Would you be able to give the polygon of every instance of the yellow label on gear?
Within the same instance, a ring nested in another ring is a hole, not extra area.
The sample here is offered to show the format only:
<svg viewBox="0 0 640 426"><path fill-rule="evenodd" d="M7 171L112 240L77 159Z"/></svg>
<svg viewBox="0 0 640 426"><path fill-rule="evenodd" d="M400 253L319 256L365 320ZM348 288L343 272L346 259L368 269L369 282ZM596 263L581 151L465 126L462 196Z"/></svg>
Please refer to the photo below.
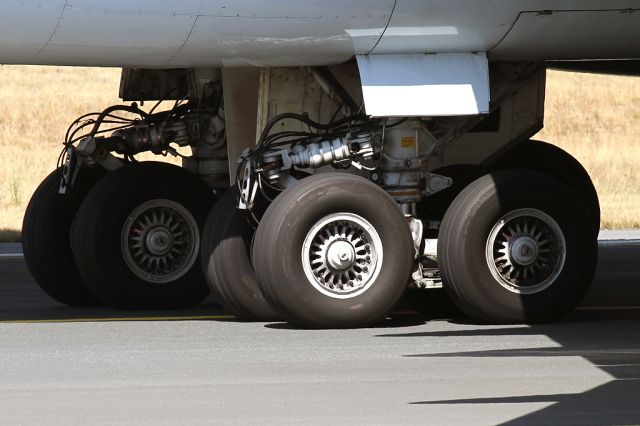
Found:
<svg viewBox="0 0 640 426"><path fill-rule="evenodd" d="M407 137L402 137L401 140L401 147L404 148L414 148L416 145L416 140L414 136L409 136Z"/></svg>

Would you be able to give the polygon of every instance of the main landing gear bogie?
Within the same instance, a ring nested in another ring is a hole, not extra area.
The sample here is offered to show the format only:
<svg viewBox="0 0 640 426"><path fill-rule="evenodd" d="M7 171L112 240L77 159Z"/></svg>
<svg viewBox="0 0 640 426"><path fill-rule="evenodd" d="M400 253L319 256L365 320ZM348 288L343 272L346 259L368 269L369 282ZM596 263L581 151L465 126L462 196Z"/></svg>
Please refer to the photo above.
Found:
<svg viewBox="0 0 640 426"><path fill-rule="evenodd" d="M591 235L587 241L590 246L596 244L600 220L600 207L597 192L589 175L582 165L572 156L558 147L544 142L531 140L523 143L494 162L483 167L469 164L448 166L433 172L452 177L454 185L446 190L425 199L418 205L418 214L425 224L430 221L442 222L446 212L450 212L449 217L453 216L455 210L459 208L454 202L461 193L474 190L468 188L477 178L492 179L484 175L497 176L520 168L522 176L528 171L533 173L532 177L544 175L541 181L526 195L541 194L546 197L552 197L546 188L549 184L548 179L553 179L567 186L565 190L573 193L572 198L579 197L584 209L575 204L573 214L581 220L588 220L593 224L580 231ZM409 304L428 316L439 315L457 315L450 297L446 294L446 289L435 289L430 291L414 290L408 291L407 298ZM522 232L528 231L527 216L533 221L549 223L548 229L556 229L555 234L561 234L555 221L531 208L528 215L526 210L511 219L512 225L522 225ZM589 271L596 264L591 256L584 256L585 262L590 262L586 268L584 275L576 285L580 288L588 286L593 276ZM478 320L487 321L508 322L501 314L477 314L467 307L466 312ZM533 241L523 238L516 246L521 245L525 248L537 244L535 233L531 237ZM429 231L428 238L438 238L442 228ZM530 273L531 268L518 268L517 263L513 272ZM505 283L500 273L494 272L498 283ZM526 321L520 315L510 320L514 322ZM456 244L459 248L462 243L455 243L452 238L448 243L441 242L441 250L443 244ZM445 283L454 299L458 298L446 281ZM509 199L512 195L501 193L501 200ZM566 199L556 199L555 203L566 204ZM535 321L534 316L529 313L526 320ZM439 261L443 261L443 252L439 251ZM548 303L553 306L557 303L549 298ZM514 265L510 259L505 259L506 264ZM474 210L467 214L484 214ZM522 299L531 298L523 294ZM511 232L507 227L503 232ZM465 304L458 300L457 305ZM500 235L498 229L494 236ZM456 256L453 250L450 255Z"/></svg>
<svg viewBox="0 0 640 426"><path fill-rule="evenodd" d="M161 309L194 306L212 292L226 309L242 320L285 320L298 326L313 328L344 328L369 326L385 318L409 287L422 307L441 307L448 302L443 289L462 312L480 321L502 323L551 321L571 310L586 292L594 273L597 256L597 233L600 211L593 183L578 162L561 149L534 141L489 166L455 165L427 172L421 155L433 140L418 121L392 122L385 131L384 123L355 118L348 128L340 121L328 127L301 116L293 116L319 131L304 134L286 150L279 133L262 138L258 148L242 155L241 192L235 186L224 193L216 207L212 188L222 188L220 179L167 164L103 159L88 141L75 148L82 163L65 196L59 195L60 172L52 173L36 191L25 216L24 257L38 284L56 300L71 305L101 304L123 309ZM311 177L305 172L330 165L340 169L351 166L370 171L371 180L350 173L322 172ZM100 146L121 148L124 139L116 136L100 141ZM85 159L95 154L110 172ZM136 148L140 139L128 143Z"/></svg>
<svg viewBox="0 0 640 426"><path fill-rule="evenodd" d="M211 216L204 236L203 259L209 283L224 305L241 319L257 320L282 318L295 325L312 328L343 328L367 326L383 319L407 289L422 255L422 240L411 233L415 218L398 204L386 191L369 180L346 173L322 173L299 180L275 198L261 217L254 236L247 218L250 214L236 209L239 199L237 190L228 193ZM534 323L554 320L569 312L581 300L592 280L597 259L597 235L593 231L599 209L596 197L588 196L593 185L585 172L571 182L531 168L487 171L477 166L453 166L437 171L453 175L458 184L436 196L424 198L416 216L423 224L442 221L440 228L424 227L422 238L438 238L437 265L447 296L439 289L412 289L408 292L419 309L438 310L453 301L459 310L476 320L494 323ZM552 156L560 151L544 146L540 149Z"/></svg>

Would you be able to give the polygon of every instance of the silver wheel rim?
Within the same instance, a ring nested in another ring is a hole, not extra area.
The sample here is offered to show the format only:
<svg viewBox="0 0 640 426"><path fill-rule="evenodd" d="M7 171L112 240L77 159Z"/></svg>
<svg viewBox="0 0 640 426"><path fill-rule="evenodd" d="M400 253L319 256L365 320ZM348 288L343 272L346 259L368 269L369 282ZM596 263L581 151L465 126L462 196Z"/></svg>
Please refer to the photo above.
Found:
<svg viewBox="0 0 640 426"><path fill-rule="evenodd" d="M327 216L316 223L307 234L302 247L302 259L305 275L314 288L323 294L332 298L345 299L356 297L367 291L375 281L380 271L383 259L383 249L381 240L375 228L365 219L358 215L350 213L336 213Z"/></svg>
<svg viewBox="0 0 640 426"><path fill-rule="evenodd" d="M566 245L564 235L558 224L551 216L539 210L528 208L511 212L500 219L492 229L486 244L486 261L493 276L505 289L518 294L534 294L544 291L553 284L562 271L566 257Z"/></svg>
<svg viewBox="0 0 640 426"><path fill-rule="evenodd" d="M165 199L149 200L138 207L126 218L121 237L121 246L125 263L136 276L146 281L161 284L168 283L176 280L188 272L196 261L200 243L199 230L197 223L188 210L181 205L173 201Z"/></svg>

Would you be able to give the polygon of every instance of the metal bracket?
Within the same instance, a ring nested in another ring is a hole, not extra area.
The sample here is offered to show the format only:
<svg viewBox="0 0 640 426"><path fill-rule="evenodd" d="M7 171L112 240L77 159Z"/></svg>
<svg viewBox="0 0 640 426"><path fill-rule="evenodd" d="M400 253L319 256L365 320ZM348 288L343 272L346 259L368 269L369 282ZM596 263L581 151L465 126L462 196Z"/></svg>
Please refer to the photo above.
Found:
<svg viewBox="0 0 640 426"><path fill-rule="evenodd" d="M428 173L425 176L426 186L425 195L428 196L435 194L444 190L452 186L454 182L452 178L436 174Z"/></svg>
<svg viewBox="0 0 640 426"><path fill-rule="evenodd" d="M424 247L420 256L420 261L412 276L413 281L416 287L420 289L435 289L443 287L442 281L437 264L437 239L424 239Z"/></svg>
<svg viewBox="0 0 640 426"><path fill-rule="evenodd" d="M64 164L62 168L62 176L61 178L58 192L62 195L66 194L72 187L77 175L78 165L77 157L75 153L75 149L72 145L66 148L66 159Z"/></svg>
<svg viewBox="0 0 640 426"><path fill-rule="evenodd" d="M417 288L422 289L436 289L443 288L442 278L440 276L438 268L425 268L421 265L419 265L417 270L413 273L412 277L415 284Z"/></svg>
<svg viewBox="0 0 640 426"><path fill-rule="evenodd" d="M96 140L92 137L86 137L79 142L77 147L69 146L66 149L66 160L63 166L63 174L59 189L59 194L65 194L69 192L73 186L77 177L78 172L83 165L91 165L97 163L108 171L113 171L124 166L124 162L107 151L96 147Z"/></svg>
<svg viewBox="0 0 640 426"><path fill-rule="evenodd" d="M415 257L417 260L420 256L420 250L424 233L424 226L422 221L411 216L409 216L408 219L414 245L415 253Z"/></svg>
<svg viewBox="0 0 640 426"><path fill-rule="evenodd" d="M244 168L242 182L241 180L240 197L238 207L241 210L251 210L254 204L255 197L258 187L258 181L252 181L253 172L250 159L246 159L250 149L246 148L242 155L242 159L244 159Z"/></svg>

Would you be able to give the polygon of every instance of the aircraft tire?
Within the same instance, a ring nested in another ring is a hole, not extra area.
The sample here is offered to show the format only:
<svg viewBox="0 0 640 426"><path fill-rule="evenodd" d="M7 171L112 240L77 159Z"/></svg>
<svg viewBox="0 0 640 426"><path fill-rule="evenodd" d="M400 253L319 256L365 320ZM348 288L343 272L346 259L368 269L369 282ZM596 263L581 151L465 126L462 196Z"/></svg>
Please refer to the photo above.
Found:
<svg viewBox="0 0 640 426"><path fill-rule="evenodd" d="M307 328L350 328L368 326L381 320L397 303L405 292L412 269L414 256L412 238L406 221L394 200L380 188L364 178L342 173L324 173L307 178L285 191L270 205L258 227L252 251L252 256L259 284L268 300L291 324Z"/></svg>
<svg viewBox="0 0 640 426"><path fill-rule="evenodd" d="M120 309L169 309L190 307L199 303L209 294L199 260L200 231L215 201L212 191L195 175L177 166L153 162L146 162L127 165L111 173L96 185L83 202L78 212L71 234L72 248L80 274L91 291L103 304Z"/></svg>
<svg viewBox="0 0 640 426"><path fill-rule="evenodd" d="M572 310L586 293L594 276L598 253L597 237L591 232L592 220L590 211L581 198L565 184L550 176L529 170L509 170L484 176L469 185L453 202L443 221L438 242L439 264L445 287L458 307L475 320L490 323L534 323L554 321Z"/></svg>
<svg viewBox="0 0 640 426"><path fill-rule="evenodd" d="M280 319L280 315L272 308L266 300L258 284L251 260L250 255L251 240L254 232L237 207L239 197L238 188L234 186L228 190L220 198L210 214L205 225L202 238L201 251L202 266L206 280L212 293L223 307L238 318L245 321L270 321Z"/></svg>
<svg viewBox="0 0 640 426"><path fill-rule="evenodd" d="M62 169L56 169L45 178L33 194L26 210L22 227L22 241L24 258L28 268L35 281L43 291L58 302L71 306L99 306L99 302L88 289L80 276L71 250L70 237L72 222L83 199L89 191L106 173L101 167L81 168L71 192L65 196L58 193Z"/></svg>
<svg viewBox="0 0 640 426"><path fill-rule="evenodd" d="M495 168L500 170L513 169L528 169L538 171L554 177L567 185L581 197L591 213L594 231L598 234L600 229L601 212L598 194L589 174L579 161L570 154L556 146L542 141L531 140L519 145L500 159Z"/></svg>

